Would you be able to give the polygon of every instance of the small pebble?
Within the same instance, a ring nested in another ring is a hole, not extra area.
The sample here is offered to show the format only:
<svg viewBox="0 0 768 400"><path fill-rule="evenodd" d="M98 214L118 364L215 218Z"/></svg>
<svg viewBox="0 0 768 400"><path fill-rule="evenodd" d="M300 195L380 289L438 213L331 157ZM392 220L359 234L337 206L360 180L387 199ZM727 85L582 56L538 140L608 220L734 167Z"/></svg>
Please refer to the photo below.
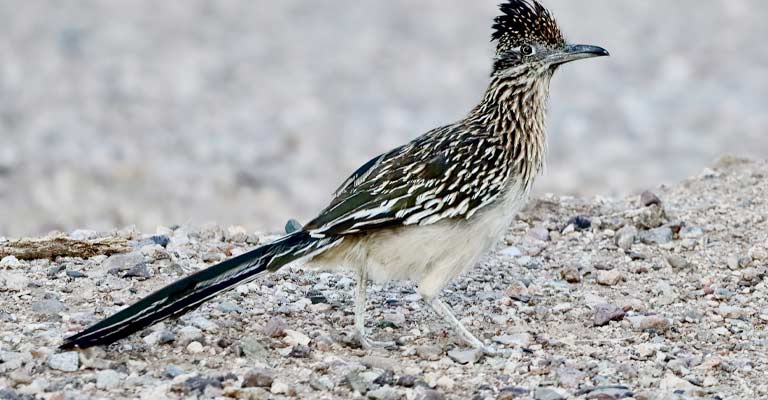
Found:
<svg viewBox="0 0 768 400"><path fill-rule="evenodd" d="M200 342L194 341L190 343L189 343L186 348L188 352L189 352L193 354L201 353L204 349L203 345Z"/></svg>
<svg viewBox="0 0 768 400"><path fill-rule="evenodd" d="M594 307L594 312L593 325L598 327L608 325L612 321L618 321L624 318L625 314L624 309L615 305L606 303L604 304L599 304Z"/></svg>
<svg viewBox="0 0 768 400"><path fill-rule="evenodd" d="M273 372L265 369L255 369L247 372L244 377L243 384L244 387L271 387L274 381L275 375Z"/></svg>
<svg viewBox="0 0 768 400"><path fill-rule="evenodd" d="M448 352L448 355L451 359L460 364L473 364L478 362L483 356L483 351L478 349L458 350L455 349Z"/></svg>
<svg viewBox="0 0 768 400"><path fill-rule="evenodd" d="M561 278L567 282L572 283L577 283L581 282L582 278L578 268L571 266L565 267L560 270L560 274Z"/></svg>
<svg viewBox="0 0 768 400"><path fill-rule="evenodd" d="M267 336L273 338L279 338L285 336L286 324L282 319L278 318L272 318L263 326L263 333Z"/></svg>
<svg viewBox="0 0 768 400"><path fill-rule="evenodd" d="M625 279L621 272L617 270L610 270L608 271L598 271L597 277L597 281L600 285L609 286L615 286L624 281Z"/></svg>
<svg viewBox="0 0 768 400"><path fill-rule="evenodd" d="M47 363L50 368L57 370L68 372L73 372L78 370L79 364L79 359L78 352L70 351L71 352L55 353L50 355Z"/></svg>
<svg viewBox="0 0 768 400"><path fill-rule="evenodd" d="M120 386L122 382L122 375L116 371L111 369L108 369L97 372L96 377L96 385L98 389L104 390L108 390L116 388Z"/></svg>
<svg viewBox="0 0 768 400"><path fill-rule="evenodd" d="M286 329L285 332L285 336L283 340L285 343L291 346L295 346L299 345L306 346L310 343L310 338L306 335L300 332L294 330L290 330Z"/></svg>
<svg viewBox="0 0 768 400"><path fill-rule="evenodd" d="M650 330L663 331L669 328L670 324L669 320L663 317L652 315L654 316L637 316L628 318L632 326L636 330L641 331Z"/></svg>
<svg viewBox="0 0 768 400"><path fill-rule="evenodd" d="M642 207L648 207L654 205L661 206L662 202L658 196L652 192L648 191L644 191L640 197L640 203Z"/></svg>
<svg viewBox="0 0 768 400"><path fill-rule="evenodd" d="M673 238L673 233L671 228L667 227L659 227L651 230L643 231L639 233L639 237L642 242L649 245L655 245L666 244L672 242Z"/></svg>
<svg viewBox="0 0 768 400"><path fill-rule="evenodd" d="M442 356L443 352L442 348L438 346L428 345L423 345L425 346L420 346L416 348L416 353L420 358L425 359L430 361L434 361L439 360Z"/></svg>
<svg viewBox="0 0 768 400"><path fill-rule="evenodd" d="M534 392L533 398L536 400L563 400L569 397L568 393L561 389L550 387L538 387Z"/></svg>

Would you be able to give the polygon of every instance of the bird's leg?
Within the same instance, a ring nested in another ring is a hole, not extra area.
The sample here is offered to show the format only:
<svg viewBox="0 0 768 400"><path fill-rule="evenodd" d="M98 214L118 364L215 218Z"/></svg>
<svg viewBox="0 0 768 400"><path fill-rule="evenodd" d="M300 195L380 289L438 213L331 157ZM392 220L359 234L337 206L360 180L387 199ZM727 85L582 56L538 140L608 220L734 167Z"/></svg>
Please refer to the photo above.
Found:
<svg viewBox="0 0 768 400"><path fill-rule="evenodd" d="M492 355L496 353L494 349L486 345L468 330L456 317L449 306L436 297L426 299L426 300L433 310L439 315L469 344L476 349L483 351L485 354Z"/></svg>
<svg viewBox="0 0 768 400"><path fill-rule="evenodd" d="M356 334L361 345L364 349L393 347L396 344L393 342L378 342L369 340L365 331L365 318L367 279L367 272L366 267L362 266L357 269L357 278L355 304L355 328Z"/></svg>

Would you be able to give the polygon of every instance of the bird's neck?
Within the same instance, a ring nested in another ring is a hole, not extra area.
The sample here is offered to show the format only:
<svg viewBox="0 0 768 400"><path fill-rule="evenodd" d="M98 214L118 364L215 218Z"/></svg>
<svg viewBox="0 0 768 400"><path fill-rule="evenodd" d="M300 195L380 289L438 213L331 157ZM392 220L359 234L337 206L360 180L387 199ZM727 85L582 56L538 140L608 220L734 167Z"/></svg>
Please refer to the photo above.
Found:
<svg viewBox="0 0 768 400"><path fill-rule="evenodd" d="M522 178L527 187L544 167L546 148L545 119L551 75L541 76L520 75L522 76L494 76L481 102L466 118L479 128L475 132L495 138L506 149L505 154L515 175Z"/></svg>

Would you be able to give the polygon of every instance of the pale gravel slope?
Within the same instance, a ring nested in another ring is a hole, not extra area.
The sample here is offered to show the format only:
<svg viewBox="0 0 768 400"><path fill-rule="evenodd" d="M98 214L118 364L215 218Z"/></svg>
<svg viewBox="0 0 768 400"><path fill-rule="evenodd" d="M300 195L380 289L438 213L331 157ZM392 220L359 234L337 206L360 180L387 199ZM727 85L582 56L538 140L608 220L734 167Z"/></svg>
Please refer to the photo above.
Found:
<svg viewBox="0 0 768 400"><path fill-rule="evenodd" d="M471 366L453 361L471 355L450 353L456 346L451 332L420 302L411 285L373 286L369 313L370 327L378 338L399 340L398 349L367 351L351 348L347 337L352 325L352 279L348 276L291 270L263 278L217 299L177 322L169 322L103 350L82 354L56 353L55 348L63 337L190 271L251 247L258 236L235 230L181 228L158 232L171 238L167 247L149 244L148 236L126 230L120 234L136 239L137 250L124 256L25 262L0 260L0 389L0 396L39 395L47 399L224 397L281 399L294 396L309 399L377 398L382 399L467 399L556 398L561 394L577 398L610 399L632 394L636 399L674 399L694 397L733 399L768 397L765 374L768 351L768 163L725 157L714 167L676 185L655 190L664 207L642 207L635 195L626 199L546 197L533 201L512 226L497 253L449 287L443 296L476 333L506 352L502 356L486 358ZM596 312L612 309L619 320L595 327ZM577 215L588 219L592 226L580 231L568 222Z"/></svg>

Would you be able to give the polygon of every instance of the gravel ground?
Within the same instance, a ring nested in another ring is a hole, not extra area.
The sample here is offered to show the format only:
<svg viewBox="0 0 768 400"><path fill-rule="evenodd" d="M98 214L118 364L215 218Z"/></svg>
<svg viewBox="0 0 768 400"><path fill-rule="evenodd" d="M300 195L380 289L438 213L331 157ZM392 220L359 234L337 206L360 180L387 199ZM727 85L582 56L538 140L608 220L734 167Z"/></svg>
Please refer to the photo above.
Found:
<svg viewBox="0 0 768 400"><path fill-rule="evenodd" d="M0 398L88 399L93 398L389 399L678 399L693 398L728 399L767 398L765 371L768 366L768 198L768 163L727 157L683 183L623 199L546 196L532 201L510 228L497 252L446 289L444 296L473 331L500 351L498 356L482 357L455 342L452 332L426 308L410 284L373 285L368 313L370 329L376 339L397 340L396 349L363 351L351 342L353 278L349 275L284 270L231 291L177 321L166 322L104 349L61 353L55 349L61 339L183 275L274 238L238 227L162 228L150 235L129 230L104 234L88 231L71 232L75 238L116 235L131 238L135 250L127 254L28 262L6 257L0 263Z"/></svg>
<svg viewBox="0 0 768 400"><path fill-rule="evenodd" d="M145 232L160 224L239 224L251 229L279 229L288 215L305 220L327 203L331 191L360 164L434 127L454 121L470 110L485 88L491 63L490 24L499 0L407 0L375 1L343 0L307 5L307 0L204 0L130 1L84 0L65 3L56 0L0 1L0 235L30 235L85 227L100 230L132 224ZM621 195L690 176L723 153L768 155L768 99L767 2L762 0L680 0L676 1L546 0L573 41L600 44L611 50L613 57L566 67L553 81L550 125L550 169L536 187L541 193Z"/></svg>

